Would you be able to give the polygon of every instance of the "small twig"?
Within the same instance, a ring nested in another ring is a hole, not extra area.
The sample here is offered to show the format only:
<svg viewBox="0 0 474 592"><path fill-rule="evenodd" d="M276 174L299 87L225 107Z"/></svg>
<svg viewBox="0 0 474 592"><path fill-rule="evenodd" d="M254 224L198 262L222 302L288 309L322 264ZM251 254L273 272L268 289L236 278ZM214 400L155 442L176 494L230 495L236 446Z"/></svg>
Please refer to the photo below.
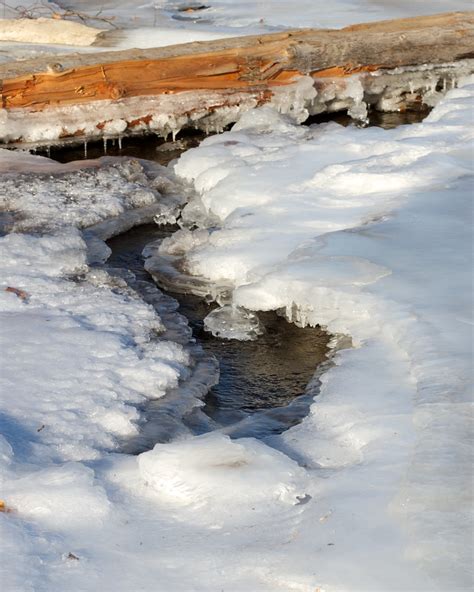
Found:
<svg viewBox="0 0 474 592"><path fill-rule="evenodd" d="M84 23L92 21L104 22L114 28L117 28L113 21L115 17L108 17L102 16L102 9L92 15L87 13L69 9L61 10L59 13L55 8L41 2L27 6L21 6L14 7L9 5L5 2L3 2L3 7L4 17L6 8L17 14L16 18L35 19L41 16L46 12L51 18L62 19L77 19Z"/></svg>

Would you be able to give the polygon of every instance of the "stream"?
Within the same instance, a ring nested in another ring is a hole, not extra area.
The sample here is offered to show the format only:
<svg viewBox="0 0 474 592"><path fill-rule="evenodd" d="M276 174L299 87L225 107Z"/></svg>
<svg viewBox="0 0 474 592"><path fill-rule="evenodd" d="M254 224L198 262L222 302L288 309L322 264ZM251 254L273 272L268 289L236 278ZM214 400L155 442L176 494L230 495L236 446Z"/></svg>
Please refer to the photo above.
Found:
<svg viewBox="0 0 474 592"><path fill-rule="evenodd" d="M184 431L198 434L217 429L234 437L264 437L282 432L301 421L307 414L314 397L319 393L319 377L330 362L328 358L330 336L320 327L299 328L274 312L257 313L265 332L254 341L227 340L216 337L204 329L204 319L214 307L195 295L169 292L172 314L177 310L186 320L193 334L186 337L193 343L198 369L191 390L197 391L196 397L203 398L203 406L186 409L182 402L186 384L180 386L170 395L150 402L141 410L144 421L140 437L124 445L124 451L136 454L152 447L157 442L168 441ZM154 136L125 138L92 143L88 146L67 145L48 149L48 155L60 162L100 157L104 154L142 158L166 165L186 150L199 144L205 136L200 132L182 131L177 141L167 142ZM148 292L155 290L154 282L144 268L143 250L147 244L171 235L178 227L147 224L135 228L107 241L112 253L106 264L108 270L137 278L133 286L146 298ZM427 115L426 111L399 113L372 113L369 125L388 129L401 125L420 121ZM315 124L331 120L347 126L353 122L346 114L313 117L306 123ZM158 313L162 317L160 306L156 305Z"/></svg>
<svg viewBox="0 0 474 592"><path fill-rule="evenodd" d="M253 436L261 438L271 434L280 433L303 419L319 386L319 380L311 381L317 367L327 361L329 335L318 327L299 328L273 312L259 313L260 320L265 329L264 334L254 341L225 340L215 337L204 329L204 319L213 307L197 296L174 293L167 293L179 302L178 311L188 320L194 338L208 356L217 359L219 366L219 382L207 392L201 411L213 422L208 425L193 420L191 428L194 433L201 433L210 427L222 429L234 437ZM153 281L144 269L142 251L147 244L155 240L164 238L176 230L174 226L160 227L152 224L137 227L106 242L112 251L106 267L132 272L142 283ZM159 400L151 403L155 414L161 404ZM172 433L163 432L161 438L172 437ZM139 449L144 448L146 443L140 442Z"/></svg>

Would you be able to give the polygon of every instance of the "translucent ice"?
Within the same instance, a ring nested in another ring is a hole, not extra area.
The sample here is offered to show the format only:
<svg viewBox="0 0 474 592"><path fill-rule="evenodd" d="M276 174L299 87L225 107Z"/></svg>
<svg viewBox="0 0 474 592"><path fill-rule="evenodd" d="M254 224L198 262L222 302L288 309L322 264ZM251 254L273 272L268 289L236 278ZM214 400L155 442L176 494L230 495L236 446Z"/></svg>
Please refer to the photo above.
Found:
<svg viewBox="0 0 474 592"><path fill-rule="evenodd" d="M226 339L235 339L244 341L256 339L263 331L257 315L242 308L229 305L227 305L214 310L205 317L204 322L204 328L215 336Z"/></svg>

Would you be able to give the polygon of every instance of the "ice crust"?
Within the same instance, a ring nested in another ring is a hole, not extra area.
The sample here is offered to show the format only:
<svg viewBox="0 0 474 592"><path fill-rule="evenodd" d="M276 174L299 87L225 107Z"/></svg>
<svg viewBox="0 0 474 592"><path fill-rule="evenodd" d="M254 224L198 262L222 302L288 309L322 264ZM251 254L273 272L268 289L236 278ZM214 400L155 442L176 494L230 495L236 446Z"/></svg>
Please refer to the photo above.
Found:
<svg viewBox="0 0 474 592"><path fill-rule="evenodd" d="M249 310L279 310L299 325L323 323L331 332L351 335L355 348L336 353L335 366L322 376L322 389L304 423L268 441L322 477L318 503L331 509L331 530L342 555L320 568L327 589L381 590L468 589L472 583L469 506L471 498L469 448L472 435L472 409L468 387L471 375L470 230L464 221L469 220L472 194L472 126L465 126L471 117L474 85L467 80L463 87L452 91L422 123L393 130L345 128L332 123L302 129L267 106L246 114L231 132L206 139L200 146L182 155L175 167L176 174L193 183L198 195L183 209L183 223L199 229L182 231L158 247L156 270L171 251L180 254L180 269L198 277L201 286L226 283L228 291L227 303ZM298 559L296 570L306 573L320 540L310 519L299 531L306 554ZM370 558L354 551L346 523L351 522L359 549L372 549ZM404 584L400 577L401 564L411 572ZM343 555L345 576L335 573ZM154 269L153 248L146 267ZM373 529L383 529L383 538L378 538Z"/></svg>
<svg viewBox="0 0 474 592"><path fill-rule="evenodd" d="M165 223L174 223L185 198L185 189L176 183L172 174L166 168L154 163L119 157L104 157L95 161L62 165L43 157L19 153L0 149L0 171L4 171L2 178L2 192L0 196L0 211L9 213L8 221L3 223L4 228L14 232L30 232L35 231L50 232L65 226L94 230L103 240L142 222L150 221L154 218ZM51 195L53 183L54 200ZM32 178L31 171L36 173Z"/></svg>

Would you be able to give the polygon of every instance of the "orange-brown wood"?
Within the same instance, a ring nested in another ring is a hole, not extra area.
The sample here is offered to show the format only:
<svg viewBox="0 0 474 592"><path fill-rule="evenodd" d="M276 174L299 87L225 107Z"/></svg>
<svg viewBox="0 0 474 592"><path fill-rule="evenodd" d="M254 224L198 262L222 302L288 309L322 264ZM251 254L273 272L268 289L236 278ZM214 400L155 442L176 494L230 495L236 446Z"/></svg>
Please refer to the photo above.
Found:
<svg viewBox="0 0 474 592"><path fill-rule="evenodd" d="M66 121L62 119L60 137L108 137L113 127L106 105L115 104L128 106L124 113L125 133L140 133L147 130L167 135L166 125L161 129L157 118L165 107L167 117L188 117L192 125L199 119L223 107L239 107L243 104L248 108L270 101L277 88L290 84L302 76L313 76L318 91L336 79L358 74L424 64L439 65L474 58L474 12L463 12L356 25L339 30L302 30L273 34L192 43L153 49L80 54L54 55L54 64L44 58L0 64L0 107L5 109L10 120L21 121L20 127L13 125L10 132L0 129L0 142L30 142L27 130L30 123L36 125L40 116L45 123L54 122L55 113L64 107L77 106L76 110L65 109ZM187 93L182 101L169 101L166 95L177 95ZM86 133L84 118L88 103L93 107L87 112L88 122ZM97 101L109 101L102 109ZM141 96L145 101L132 101Z"/></svg>
<svg viewBox="0 0 474 592"><path fill-rule="evenodd" d="M114 100L131 97L173 93L197 89L216 90L232 89L245 90L270 83L274 86L288 83L298 72L285 68L287 57L280 43L264 45L258 55L252 47L245 50L150 60L122 60L115 62L74 68L60 73L40 73L3 81L1 96L3 108L27 107L33 110L40 110L46 106L73 104L105 99Z"/></svg>
<svg viewBox="0 0 474 592"><path fill-rule="evenodd" d="M228 90L253 92L287 84L300 74L311 74L316 77L346 76L359 72L370 72L378 69L432 62L451 61L474 55L473 29L474 25L473 13L451 13L447 14L356 25L340 30L306 30L193 44L143 51L136 50L107 53L94 56L58 57L58 63L44 67L44 60L31 63L31 73L10 76L16 68L0 66L0 98L3 109L22 108L34 111L43 109L47 106L79 104L99 100L115 100L140 96L148 96L198 90Z"/></svg>

